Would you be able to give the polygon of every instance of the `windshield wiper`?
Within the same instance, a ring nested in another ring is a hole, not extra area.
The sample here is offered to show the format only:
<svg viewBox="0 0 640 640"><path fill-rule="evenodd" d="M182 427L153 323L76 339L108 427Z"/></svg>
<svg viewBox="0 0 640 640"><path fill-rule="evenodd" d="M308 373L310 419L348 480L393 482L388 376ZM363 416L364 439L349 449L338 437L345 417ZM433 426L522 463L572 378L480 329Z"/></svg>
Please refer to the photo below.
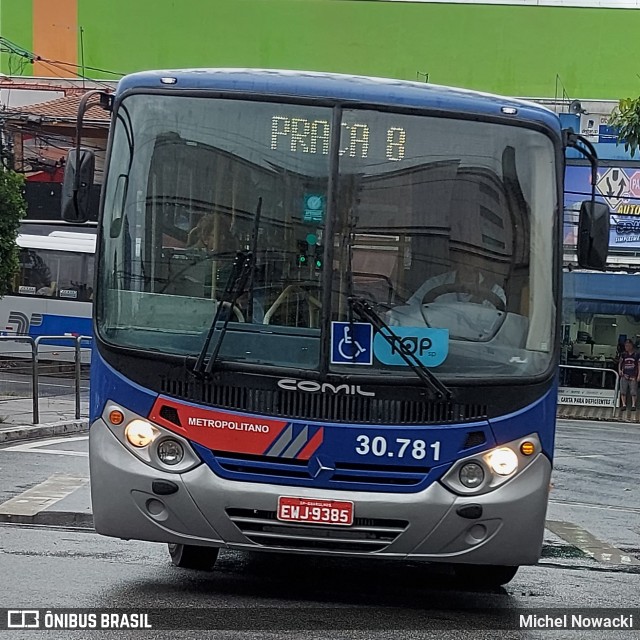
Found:
<svg viewBox="0 0 640 640"><path fill-rule="evenodd" d="M237 253L226 287L213 319L206 338L193 369L194 374L202 377L210 375L213 369L227 330L228 325L239 297L245 289L250 280L250 288L248 294L249 303L248 312L253 316L253 293L255 274L255 259L258 248L258 236L262 205L262 197L258 197L250 251ZM224 308L227 313L213 346L212 352L207 362L207 356L216 327Z"/></svg>
<svg viewBox="0 0 640 640"><path fill-rule="evenodd" d="M232 314L237 301L246 286L251 273L254 256L253 252L237 252L235 260L226 286L221 299L218 305L206 338L193 369L193 373L200 376L210 375L221 347ZM227 311L226 316L213 345L212 352L207 362L207 354L223 310Z"/></svg>
<svg viewBox="0 0 640 640"><path fill-rule="evenodd" d="M451 390L446 386L413 354L404 349L402 340L380 316L365 298L354 296L349 296L348 301L351 308L361 319L370 323L376 332L380 334L416 374L434 393L437 399L451 400L453 394Z"/></svg>

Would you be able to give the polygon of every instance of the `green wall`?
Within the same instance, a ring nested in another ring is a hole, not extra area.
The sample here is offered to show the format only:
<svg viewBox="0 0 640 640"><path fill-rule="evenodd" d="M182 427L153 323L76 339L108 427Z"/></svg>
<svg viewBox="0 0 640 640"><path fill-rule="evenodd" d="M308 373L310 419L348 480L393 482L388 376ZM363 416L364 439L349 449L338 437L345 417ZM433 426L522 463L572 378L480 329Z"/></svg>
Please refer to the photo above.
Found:
<svg viewBox="0 0 640 640"><path fill-rule="evenodd" d="M19 45L23 49L32 51L32 5L31 0L0 0L0 36L4 37ZM0 53L0 72L9 75L31 75L31 64L24 59L14 56L10 56L6 53Z"/></svg>
<svg viewBox="0 0 640 640"><path fill-rule="evenodd" d="M86 65L125 73L140 69L204 66L248 66L321 70L386 76L416 80L419 73L428 73L431 82L521 96L555 97L557 74L571 98L615 98L639 94L640 10L568 8L496 5L433 4L355 0L135 0L78 0L78 24L84 28L84 56ZM5 36L29 49L30 0L2 0L0 28ZM103 73L87 72L94 77L112 77ZM2 71L8 72L4 57Z"/></svg>

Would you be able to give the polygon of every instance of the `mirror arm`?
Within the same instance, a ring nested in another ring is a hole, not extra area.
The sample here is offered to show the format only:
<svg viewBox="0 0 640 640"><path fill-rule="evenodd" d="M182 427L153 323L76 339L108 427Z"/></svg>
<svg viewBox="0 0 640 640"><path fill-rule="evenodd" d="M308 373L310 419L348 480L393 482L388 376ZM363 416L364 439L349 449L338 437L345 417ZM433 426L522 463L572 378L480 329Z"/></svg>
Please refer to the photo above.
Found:
<svg viewBox="0 0 640 640"><path fill-rule="evenodd" d="M595 204L598 163L597 153L595 147L586 137L576 133L571 129L563 130L565 148L566 147L574 148L588 160L591 166L591 202Z"/></svg>
<svg viewBox="0 0 640 640"><path fill-rule="evenodd" d="M95 89L91 91L87 91L80 99L80 104L78 104L78 116L76 120L76 156L79 168L81 158L80 153L80 144L82 140L82 123L84 119L84 114L87 112L89 100L94 96L103 93ZM77 206L78 192L80 189L80 171L76 169L75 181L73 185L73 200Z"/></svg>
<svg viewBox="0 0 640 640"><path fill-rule="evenodd" d="M76 133L75 142L76 154L78 165L78 169L81 162L81 142L84 116L87 110L92 106L97 106L93 103L89 105L89 100L96 95L100 96L99 104L103 106L110 104L111 97L103 91L97 90L91 90L83 95L79 103L76 125ZM80 186L80 170L76 171L73 193L74 202L77 207L77 197Z"/></svg>

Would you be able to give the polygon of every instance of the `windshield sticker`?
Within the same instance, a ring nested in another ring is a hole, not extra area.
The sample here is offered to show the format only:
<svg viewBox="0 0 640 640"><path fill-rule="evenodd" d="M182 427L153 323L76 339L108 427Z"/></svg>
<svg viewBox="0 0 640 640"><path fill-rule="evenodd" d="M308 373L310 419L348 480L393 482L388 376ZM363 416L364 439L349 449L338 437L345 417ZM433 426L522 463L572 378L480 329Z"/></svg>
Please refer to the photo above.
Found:
<svg viewBox="0 0 640 640"><path fill-rule="evenodd" d="M373 325L365 323L332 322L331 329L331 364L372 365L373 359Z"/></svg>
<svg viewBox="0 0 640 640"><path fill-rule="evenodd" d="M427 367L436 367L443 363L448 355L449 339L449 331L445 329L439 329L419 327L392 327L393 331L401 340L400 344L391 345L381 334L376 334L373 345L376 358L385 365L408 366L407 362L402 358L401 349L406 353L414 356Z"/></svg>
<svg viewBox="0 0 640 640"><path fill-rule="evenodd" d="M303 220L306 223L321 224L324 222L326 207L326 197L322 194L318 194L308 193L304 195Z"/></svg>

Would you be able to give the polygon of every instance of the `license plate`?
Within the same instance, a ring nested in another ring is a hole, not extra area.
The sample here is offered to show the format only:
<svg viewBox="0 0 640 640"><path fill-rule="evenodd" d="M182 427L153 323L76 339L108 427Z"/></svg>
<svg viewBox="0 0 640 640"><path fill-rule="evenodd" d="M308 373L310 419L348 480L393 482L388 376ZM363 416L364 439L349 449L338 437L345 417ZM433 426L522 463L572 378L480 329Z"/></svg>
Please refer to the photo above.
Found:
<svg viewBox="0 0 640 640"><path fill-rule="evenodd" d="M353 516L354 506L353 502L280 496L278 502L277 520L344 526L353 525Z"/></svg>

